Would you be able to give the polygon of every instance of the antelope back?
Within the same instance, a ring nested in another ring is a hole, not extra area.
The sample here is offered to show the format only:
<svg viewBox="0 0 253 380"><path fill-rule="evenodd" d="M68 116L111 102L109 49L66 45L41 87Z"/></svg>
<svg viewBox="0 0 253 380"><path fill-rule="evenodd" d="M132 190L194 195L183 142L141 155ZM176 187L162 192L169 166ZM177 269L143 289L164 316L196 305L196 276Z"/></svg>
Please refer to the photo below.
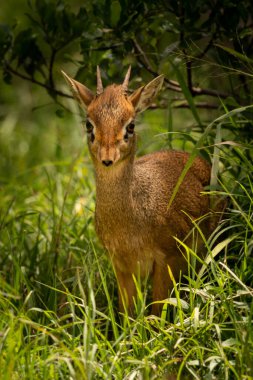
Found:
<svg viewBox="0 0 253 380"><path fill-rule="evenodd" d="M144 111L152 102L162 85L164 77L160 75L145 86L140 87L130 95L128 95L128 85L130 74L130 67L122 84L118 85L114 84L103 89L101 77L99 68L97 68L97 90L95 94L84 85L71 78L63 72L63 74L72 91L74 96L78 101L81 106L85 108L87 114L86 125L89 147L94 163L98 165L112 166L128 157L134 157L136 138L134 128L135 128L134 121L137 113Z"/></svg>

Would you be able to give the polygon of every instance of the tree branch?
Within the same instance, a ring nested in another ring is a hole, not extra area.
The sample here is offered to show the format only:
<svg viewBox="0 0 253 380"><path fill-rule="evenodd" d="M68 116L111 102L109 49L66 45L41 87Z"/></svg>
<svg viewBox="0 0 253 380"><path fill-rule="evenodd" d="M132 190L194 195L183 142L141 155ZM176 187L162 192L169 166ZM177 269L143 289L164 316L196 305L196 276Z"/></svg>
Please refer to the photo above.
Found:
<svg viewBox="0 0 253 380"><path fill-rule="evenodd" d="M45 88L47 91L66 98L72 98L74 97L57 89L37 80L30 76L27 76L14 69L6 62L4 62L4 66L7 71L20 78L38 85L41 87Z"/></svg>
<svg viewBox="0 0 253 380"><path fill-rule="evenodd" d="M202 59L206 54L208 51L212 46L217 34L217 32L215 31L212 36L205 48L196 58L198 59Z"/></svg>
<svg viewBox="0 0 253 380"><path fill-rule="evenodd" d="M195 105L195 107L203 109L218 109L219 107L219 105L206 102L196 102ZM183 101L178 104L173 105L173 108L189 108L189 105L187 101Z"/></svg>
<svg viewBox="0 0 253 380"><path fill-rule="evenodd" d="M160 74L153 70L153 69L145 53L135 38L130 39L132 40L135 50L142 58L141 60L137 55L137 58L144 68L154 76L158 76ZM197 96L204 95L217 97L226 99L230 94L216 90L211 89L207 89L193 86L191 90L193 96ZM165 78L164 80L167 85L167 86L170 90L182 93L182 90L178 82L174 80L172 80Z"/></svg>

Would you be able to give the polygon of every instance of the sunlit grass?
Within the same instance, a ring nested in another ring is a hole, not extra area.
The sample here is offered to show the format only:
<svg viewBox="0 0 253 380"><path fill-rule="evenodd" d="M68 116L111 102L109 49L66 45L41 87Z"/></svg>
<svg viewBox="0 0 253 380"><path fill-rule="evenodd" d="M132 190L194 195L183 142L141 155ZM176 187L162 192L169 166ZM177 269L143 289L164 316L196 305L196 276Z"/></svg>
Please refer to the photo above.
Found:
<svg viewBox="0 0 253 380"><path fill-rule="evenodd" d="M104 251L99 247L91 221L93 217L94 201L92 186L80 178L83 164L78 161L73 165L65 168L70 174L57 173L57 166L51 174L43 169L40 174L41 188L36 183L36 193L32 194L32 187L24 189L19 200L11 199L11 191L16 192L9 184L5 211L1 215L1 317L0 372L3 379L25 378L30 379L64 379L68 378L85 379L108 378L125 379L165 379L171 373L177 374L178 378L217 378L232 379L250 378L252 371L252 289L245 282L242 274L238 277L237 269L231 269L227 262L233 253L232 246L246 249L251 225L250 211L234 207L233 212L236 216L233 239L224 238L222 242L210 241L209 251L214 257L206 258L199 275L187 282L183 279L180 287L175 284L175 289L164 308L162 319L149 315L144 296L137 300L137 316L133 320L129 317L118 315L113 273ZM245 190L246 183L242 190L246 197L251 195ZM244 256L241 265L246 266ZM215 256L224 252L219 259ZM233 194L235 206L237 201Z"/></svg>
<svg viewBox="0 0 253 380"><path fill-rule="evenodd" d="M43 162L23 162L24 166L15 165L16 152L19 160L26 160L26 156L9 148L1 162L1 168L9 167L10 173L1 172L0 206L0 379L21 379L170 379L197 379L253 379L253 342L252 315L253 311L252 212L253 203L252 154L246 143L236 147L228 143L216 146L216 173L221 169L221 180L217 180L217 189L212 189L213 195L220 194L228 198L228 207L223 220L206 242L206 257L200 260L200 268L196 270L194 262L189 260L189 273L175 287L165 303L161 317L150 316L149 288L138 292L135 318L117 312L117 295L115 277L107 256L96 237L93 224L95 203L94 179L86 148L71 157L70 151L66 152L66 157L56 148ZM12 142L26 138L15 131L19 124L14 120ZM215 135L212 130L204 150L210 154ZM184 254L194 257L194 251L180 243ZM33 158L39 146L30 144L30 153ZM5 165L9 154L12 164Z"/></svg>

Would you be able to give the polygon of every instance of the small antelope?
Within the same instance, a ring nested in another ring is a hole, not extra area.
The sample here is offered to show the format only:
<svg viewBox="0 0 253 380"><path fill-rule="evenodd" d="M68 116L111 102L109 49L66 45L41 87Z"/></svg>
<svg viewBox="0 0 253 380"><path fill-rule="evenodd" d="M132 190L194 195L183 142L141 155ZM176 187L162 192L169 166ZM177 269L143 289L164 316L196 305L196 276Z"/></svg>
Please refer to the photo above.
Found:
<svg viewBox="0 0 253 380"><path fill-rule="evenodd" d="M131 315L134 310L134 298L136 294L134 276L144 278L148 275L152 276L153 290L153 301L165 300L172 287L172 281L168 273L168 265L177 280L180 274L187 271L187 262L174 236L190 245L193 239L189 235L193 225L191 220L203 219L201 223L202 232L209 234L211 223L203 216L210 212L209 196L201 194L205 186L209 184L210 174L210 165L201 158L196 158L186 175L169 209L168 206L171 195L181 173L189 157L188 153L172 150L155 152L137 159L135 156L136 146L135 119L137 114L148 108L162 86L164 77L160 75L146 85L139 88L130 95L128 93L128 86L130 75L130 67L121 85L112 84L104 89L99 68L97 68L97 89L95 94L84 85L69 77L63 72L65 78L78 102L85 108L87 115L86 127L89 150L94 164L96 183L96 201L95 222L97 234L108 251L116 274L119 290L119 308L122 312L127 308ZM152 313L160 314L162 303L153 303Z"/></svg>

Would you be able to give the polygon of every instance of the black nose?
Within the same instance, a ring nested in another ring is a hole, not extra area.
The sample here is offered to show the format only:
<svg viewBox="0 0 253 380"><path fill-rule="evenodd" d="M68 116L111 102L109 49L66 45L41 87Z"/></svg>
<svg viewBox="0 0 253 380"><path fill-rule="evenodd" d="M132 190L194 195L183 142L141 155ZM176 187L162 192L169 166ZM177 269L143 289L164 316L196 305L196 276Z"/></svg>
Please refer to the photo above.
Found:
<svg viewBox="0 0 253 380"><path fill-rule="evenodd" d="M111 160L103 160L102 163L106 166L108 166L112 165L113 161Z"/></svg>

